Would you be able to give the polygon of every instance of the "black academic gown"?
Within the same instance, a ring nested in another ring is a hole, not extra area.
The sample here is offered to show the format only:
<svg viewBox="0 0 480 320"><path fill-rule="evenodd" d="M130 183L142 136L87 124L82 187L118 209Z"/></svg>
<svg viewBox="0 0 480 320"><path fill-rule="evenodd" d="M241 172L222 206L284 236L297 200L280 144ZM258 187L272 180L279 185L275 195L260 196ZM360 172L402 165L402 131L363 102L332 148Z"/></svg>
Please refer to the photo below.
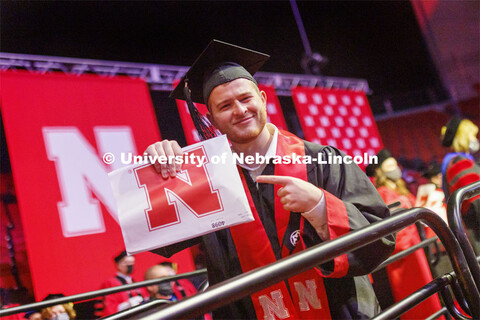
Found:
<svg viewBox="0 0 480 320"><path fill-rule="evenodd" d="M327 295L331 314L333 319L365 319L370 318L379 312L379 306L367 274L388 257L394 249L395 241L394 236L388 236L367 246L354 251L347 254L349 266L346 276L339 278L324 278L324 284ZM389 216L389 212L385 204L370 181L357 165L351 164L347 165L333 164L321 164L314 162L307 165L307 176L309 182L327 191L343 201L347 210L350 230L356 230ZM236 249L228 228L207 235L155 250L152 252L168 257L181 250L203 241L206 252L209 284L213 285L242 273ZM258 189L248 173L243 171L256 208L277 258L280 259L280 248L274 220L274 186L270 184L260 184ZM213 311L214 319L256 319L255 309L249 296ZM332 147L305 142L305 154L317 158L317 155L322 154L322 159L327 159L327 154L338 155L345 155L340 151ZM312 226L305 220L303 239L307 246L312 246L322 241ZM274 174L274 165L270 164L264 169L263 174ZM321 266L322 272L328 272L332 264L326 263Z"/></svg>

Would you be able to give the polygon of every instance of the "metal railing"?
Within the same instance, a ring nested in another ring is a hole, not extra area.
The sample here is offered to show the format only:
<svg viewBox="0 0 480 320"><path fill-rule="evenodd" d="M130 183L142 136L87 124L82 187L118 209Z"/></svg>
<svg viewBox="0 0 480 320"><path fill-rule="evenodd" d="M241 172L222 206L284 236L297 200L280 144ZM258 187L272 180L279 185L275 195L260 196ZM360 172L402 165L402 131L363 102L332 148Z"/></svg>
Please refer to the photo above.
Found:
<svg viewBox="0 0 480 320"><path fill-rule="evenodd" d="M142 304L113 314L100 319L105 320L112 320L129 319L142 313L150 311L155 308L168 304L172 303L172 301L163 299L157 299Z"/></svg>
<svg viewBox="0 0 480 320"><path fill-rule="evenodd" d="M428 247L429 245L435 243L438 239L437 235L434 237L430 238L422 241L396 254L391 256L379 265L372 273L382 269L386 267L388 265L403 258L408 255L422 248Z"/></svg>
<svg viewBox="0 0 480 320"><path fill-rule="evenodd" d="M443 308L433 314L424 320L434 320L438 318L443 315L444 315L448 318L446 319L452 319L449 317L449 313L446 307L441 307Z"/></svg>
<svg viewBox="0 0 480 320"><path fill-rule="evenodd" d="M451 274L447 274L437 278L408 296L383 311L371 320L386 320L395 319L399 317L406 312L419 304L431 296L437 293L450 284L451 284L455 277Z"/></svg>
<svg viewBox="0 0 480 320"><path fill-rule="evenodd" d="M151 285L159 284L164 282L193 277L206 274L207 270L205 269L201 269L195 271L186 273L149 280L108 288L98 290L59 298L51 299L43 301L6 309L0 310L0 317L28 311L35 309L39 309L61 304L88 300L111 294L134 289Z"/></svg>
<svg viewBox="0 0 480 320"><path fill-rule="evenodd" d="M141 319L148 320L165 319L190 318L201 315L257 291L330 260L337 256L369 244L418 221L424 222L438 235L448 254L454 271L459 281L459 285L475 320L480 318L480 295L476 287L464 255L456 238L442 219L428 209L420 208L413 208L372 224L361 229L349 233L334 240L327 241L271 264L240 275L210 287L207 291L188 298L166 307ZM445 287L448 283L444 278L430 285L434 289Z"/></svg>
<svg viewBox="0 0 480 320"><path fill-rule="evenodd" d="M453 271L435 279L405 298L389 307L371 320L387 320L397 318L406 312L431 296L439 292L446 306L441 309L424 320L430 320L438 318L441 314L452 315L457 320L469 320L473 319L463 315L456 307L451 294L447 287L450 285L460 307L466 312L470 312L468 307L465 302L456 282L456 275ZM480 257L477 257L477 261L480 261Z"/></svg>
<svg viewBox="0 0 480 320"><path fill-rule="evenodd" d="M470 319L462 314L455 306L449 291L445 288L450 285L459 306L466 312L470 312L462 292L455 281L455 274L449 273L437 279L418 290L413 294L388 308L378 316L374 320L395 318L412 308L417 304L439 291L445 303L448 307L444 307L435 314L429 318L434 319L448 311L455 319ZM472 247L468 239L462 223L461 207L464 200L480 194L480 182L476 182L459 189L449 198L447 211L450 227L460 245L461 246L478 290L480 288L475 274L480 272L479 265L480 257L476 257ZM417 247L424 247L423 243L434 238L430 238L391 257L382 263L376 270L378 270L406 255Z"/></svg>
<svg viewBox="0 0 480 320"><path fill-rule="evenodd" d="M440 292L449 312L457 319L471 319L462 315L453 305L453 300L447 288L449 284L461 308L470 313L474 319L480 319L480 295L471 271L478 267L477 259L464 233L460 213L460 203L467 197L480 193L480 181L458 190L452 196L449 202L449 219L455 219L451 225L455 231L450 230L442 219L432 212L423 208L415 208L398 213L388 218L347 234L337 239L325 242L271 264L230 279L211 287L206 291L168 306L159 311L152 311L167 302L163 300L149 303L112 315L106 319L119 319L149 311L149 315L138 318L148 320L199 316L221 306L232 302L287 278L330 260L335 257L369 244L418 221L426 223L439 236L424 241L391 257L377 267L377 270L413 252L434 242L439 238L444 246L452 264L454 272L438 278L385 310L374 319L389 319L399 316L435 293ZM174 280L205 274L207 270L203 269L193 272L84 293L1 310L0 317L68 302L82 301L118 292ZM462 248L470 248L474 264L465 257ZM462 245L456 237L466 242ZM460 282L456 286L455 277Z"/></svg>
<svg viewBox="0 0 480 320"><path fill-rule="evenodd" d="M4 316L36 309L45 308L51 306L68 302L75 302L82 301L106 295L159 283L191 277L198 275L202 275L206 273L206 269L202 269L196 271L163 278L150 280L93 291L86 293L53 299L41 302L21 306L0 311L0 316ZM129 318L163 305L172 303L170 300L158 299L147 303L124 310L103 318L103 320L112 320ZM415 251L428 246L438 240L438 237L432 237L421 242L390 257L378 266L372 273L385 267L391 263L399 260ZM206 279L200 286L197 292L204 292L208 287L208 282Z"/></svg>
<svg viewBox="0 0 480 320"><path fill-rule="evenodd" d="M466 199L480 194L480 181L478 181L461 188L455 191L448 200L447 211L449 226L457 239L463 251L476 285L480 290L480 268L476 256L467 236L463 224L461 210L462 202Z"/></svg>

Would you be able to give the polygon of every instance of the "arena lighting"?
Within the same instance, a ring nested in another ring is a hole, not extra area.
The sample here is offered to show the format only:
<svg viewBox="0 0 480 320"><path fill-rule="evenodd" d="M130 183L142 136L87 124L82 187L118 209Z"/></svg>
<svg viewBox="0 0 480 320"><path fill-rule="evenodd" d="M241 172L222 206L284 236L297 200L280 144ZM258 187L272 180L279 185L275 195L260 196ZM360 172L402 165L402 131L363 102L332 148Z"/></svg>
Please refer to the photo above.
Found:
<svg viewBox="0 0 480 320"><path fill-rule="evenodd" d="M158 91L171 91L174 79L180 79L189 67L166 65L110 61L86 59L7 53L0 52L0 70L25 70L44 73L60 72L79 75L86 74L96 74L107 77L121 75L144 79L149 85L151 90ZM301 74L296 74L261 72L257 72L255 76L257 83L274 86L277 94L281 96L291 96L291 88L298 86L346 89L357 91L362 91L368 94L372 93L366 79L347 78Z"/></svg>
<svg viewBox="0 0 480 320"><path fill-rule="evenodd" d="M320 75L323 68L327 65L329 61L327 57L322 56L321 54L316 52L312 52L310 44L303 23L296 1L297 0L290 0L290 3L297 25L302 41L305 51L305 52L301 61L301 66L305 73L315 75Z"/></svg>
<svg viewBox="0 0 480 320"><path fill-rule="evenodd" d="M327 65L329 61L327 57L322 56L320 53L314 52L310 55L306 54L305 53L301 61L301 65L304 70L307 74L317 75L321 75L321 70Z"/></svg>

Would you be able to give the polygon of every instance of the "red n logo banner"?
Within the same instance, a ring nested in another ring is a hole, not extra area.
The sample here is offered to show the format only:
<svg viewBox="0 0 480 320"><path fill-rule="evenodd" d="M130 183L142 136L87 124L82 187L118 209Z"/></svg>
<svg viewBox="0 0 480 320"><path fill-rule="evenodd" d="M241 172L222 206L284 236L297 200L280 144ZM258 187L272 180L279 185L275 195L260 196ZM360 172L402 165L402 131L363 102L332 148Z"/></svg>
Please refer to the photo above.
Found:
<svg viewBox="0 0 480 320"><path fill-rule="evenodd" d="M107 172L122 167L121 153L136 153L152 143L161 139L147 86L144 81L123 77L105 78L92 75L81 76L58 74L41 74L19 71L0 72L0 103L25 238L25 243L35 297L39 301L51 292L60 292L67 295L99 289L102 282L116 273L112 258L124 249L122 234L118 224L114 199ZM147 268L158 262L159 257L149 252L136 255L136 264L133 276L141 280ZM184 252L173 260L180 262L180 272L192 270L194 266L189 252ZM103 156L107 153L117 161L108 162Z"/></svg>
<svg viewBox="0 0 480 320"><path fill-rule="evenodd" d="M178 201L197 217L204 216L222 211L223 207L218 191L213 189L209 175L205 166L208 162L208 158L202 146L189 151L189 155L193 154L196 159L206 159L201 165L197 162L193 163L189 162L184 164L181 172L173 179L163 179L161 175L157 173L152 165L144 166L134 169L138 186L145 189L149 205L149 208L145 210L148 223L149 229L152 230L177 224L181 222L178 206ZM183 193L181 198L173 190Z"/></svg>

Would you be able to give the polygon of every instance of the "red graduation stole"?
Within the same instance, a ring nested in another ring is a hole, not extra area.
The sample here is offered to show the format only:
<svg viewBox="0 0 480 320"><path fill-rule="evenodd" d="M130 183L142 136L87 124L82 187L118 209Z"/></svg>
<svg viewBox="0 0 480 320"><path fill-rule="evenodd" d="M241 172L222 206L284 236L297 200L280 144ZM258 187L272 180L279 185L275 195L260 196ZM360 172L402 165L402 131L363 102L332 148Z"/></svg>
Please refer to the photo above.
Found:
<svg viewBox="0 0 480 320"><path fill-rule="evenodd" d="M251 295L256 314L258 319L331 319L328 302L322 278L319 270L312 269L287 279L291 295L284 281L262 290ZM276 259L268 237L256 210L242 171L239 171L255 221L231 227L230 231L236 247L242 270L244 272L275 262ZM305 156L304 141L285 130L278 134L277 156L282 156L295 154L301 156ZM277 193L280 186L274 185L274 196L275 218L278 237L282 251L282 258L289 255L289 250L281 244L289 222L290 212L284 210ZM275 164L275 175L290 176L308 181L306 164ZM298 241L292 253L296 253L305 249L304 241ZM300 233L302 233L304 219L301 217Z"/></svg>

